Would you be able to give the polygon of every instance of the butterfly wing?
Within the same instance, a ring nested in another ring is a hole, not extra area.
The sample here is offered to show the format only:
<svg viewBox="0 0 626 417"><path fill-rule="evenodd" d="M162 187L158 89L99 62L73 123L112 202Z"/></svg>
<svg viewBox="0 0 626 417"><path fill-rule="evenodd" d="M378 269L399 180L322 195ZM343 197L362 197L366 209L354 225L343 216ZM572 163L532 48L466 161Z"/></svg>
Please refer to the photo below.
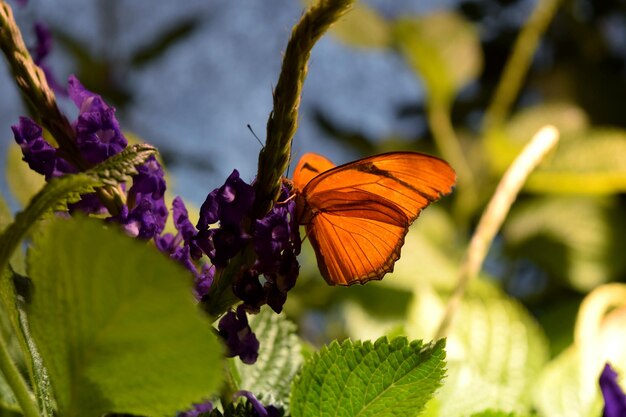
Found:
<svg viewBox="0 0 626 417"><path fill-rule="evenodd" d="M450 192L455 182L455 173L445 161L428 155L412 152L396 152L373 156L332 168L332 163L323 157L315 158L305 155L294 172L294 183L300 194L301 219L306 225L309 238L315 251L321 273L330 285L349 285L382 278L384 274L393 270L393 265L398 258L409 226L418 216L422 209L442 195Z"/></svg>
<svg viewBox="0 0 626 417"><path fill-rule="evenodd" d="M320 155L313 153L307 153L302 156L294 171L293 178L293 183L297 191L302 191L305 187L313 178L326 171L335 167L335 165L328 159Z"/></svg>

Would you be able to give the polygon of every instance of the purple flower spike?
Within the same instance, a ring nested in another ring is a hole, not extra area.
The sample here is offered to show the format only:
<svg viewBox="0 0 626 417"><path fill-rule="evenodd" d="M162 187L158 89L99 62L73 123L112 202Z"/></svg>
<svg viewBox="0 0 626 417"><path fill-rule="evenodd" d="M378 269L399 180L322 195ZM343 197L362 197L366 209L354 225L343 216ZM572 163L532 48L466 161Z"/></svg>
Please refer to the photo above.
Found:
<svg viewBox="0 0 626 417"><path fill-rule="evenodd" d="M21 148L23 154L23 158L28 164L30 168L46 177L46 180L71 172L76 172L75 168L65 160L57 156L57 150L43 138L43 130L40 126L30 119L26 117L20 117L19 125L11 126L15 140Z"/></svg>
<svg viewBox="0 0 626 417"><path fill-rule="evenodd" d="M232 224L239 224L250 211L255 197L253 187L242 180L241 179L237 170L234 170L225 183L219 190L217 195L217 199L219 207L219 218L221 223Z"/></svg>
<svg viewBox="0 0 626 417"><path fill-rule="evenodd" d="M244 270L236 279L233 285L233 293L244 302L244 306L247 311L251 313L258 313L262 305L266 303L267 297L263 287L259 280L259 274L251 270Z"/></svg>
<svg viewBox="0 0 626 417"><path fill-rule="evenodd" d="M626 416L626 395L623 390L619 385L617 381L617 374L608 363L606 363L599 380L600 387L605 401L605 405L603 413L603 417L622 417Z"/></svg>
<svg viewBox="0 0 626 417"><path fill-rule="evenodd" d="M120 129L119 124L115 116L115 109L107 105L100 96L85 89L75 76L70 76L68 94L79 109L80 113L75 125L78 147L85 159L92 164L97 164L118 153L127 146L127 141Z"/></svg>
<svg viewBox="0 0 626 417"><path fill-rule="evenodd" d="M221 225L239 225L245 217L251 210L255 195L253 187L240 179L238 171L234 170L228 178L223 186L211 192L207 197L200 210L200 216L197 227L200 231L206 229L209 225L217 223L219 221Z"/></svg>
<svg viewBox="0 0 626 417"><path fill-rule="evenodd" d="M243 305L238 305L236 312L229 311L223 316L218 325L219 334L224 338L228 350L227 355L229 357L239 356L242 361L247 364L251 364L255 363L258 356L259 342L249 326L247 317Z"/></svg>

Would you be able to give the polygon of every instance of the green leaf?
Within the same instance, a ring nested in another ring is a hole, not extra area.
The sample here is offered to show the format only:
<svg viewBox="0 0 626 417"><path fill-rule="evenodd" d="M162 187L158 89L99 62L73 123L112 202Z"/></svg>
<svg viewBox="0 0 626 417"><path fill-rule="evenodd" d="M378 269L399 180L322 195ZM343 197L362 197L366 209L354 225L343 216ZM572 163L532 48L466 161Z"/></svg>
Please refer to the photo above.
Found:
<svg viewBox="0 0 626 417"><path fill-rule="evenodd" d="M291 397L292 417L305 416L310 417L321 416L380 416L417 415L441 384L445 371L445 363L444 340L424 345L421 341L408 342L406 338L398 338L389 342L385 337L373 342L352 342L348 340L341 344L334 342L325 347L303 366L302 372L294 381Z"/></svg>
<svg viewBox="0 0 626 417"><path fill-rule="evenodd" d="M441 416L452 417L463 416L484 410L486 405L504 411L526 413L530 406L530 390L548 357L548 350L545 336L530 314L520 305L487 283L480 281L475 281L457 311L447 340L448 374L445 384L436 397L440 400ZM431 289L423 286L415 295L415 302L409 314L407 332L409 337L432 337L443 314L446 301Z"/></svg>
<svg viewBox="0 0 626 417"><path fill-rule="evenodd" d="M554 156L541 166L528 180L526 186L527 190L546 193L589 194L593 195L618 193L626 191L626 131L618 129L592 129L579 133L568 138L563 138Z"/></svg>
<svg viewBox="0 0 626 417"><path fill-rule="evenodd" d="M392 46L392 40L391 25L374 9L363 3L356 3L346 15L331 27L330 32L339 39L348 45L353 47L368 48L386 48Z"/></svg>
<svg viewBox="0 0 626 417"><path fill-rule="evenodd" d="M561 136L560 142L552 156L548 157L530 177L525 185L525 190L534 192L564 194L609 194L626 191L626 131L614 128L590 128L586 114L576 106L564 103L536 106L520 112L503 129L490 131L484 140L485 149L492 172L498 176L503 173L539 128L550 123L559 129Z"/></svg>
<svg viewBox="0 0 626 417"><path fill-rule="evenodd" d="M296 373L300 368L303 360L301 350L302 343L296 333L296 326L282 315L276 314L269 308L265 308L258 314L250 317L249 323L260 343L259 355L254 365L247 365L238 360L234 361L240 377L240 389L252 392L263 404L282 406L288 414L289 406L289 395L292 381Z"/></svg>
<svg viewBox="0 0 626 417"><path fill-rule="evenodd" d="M222 380L221 349L208 320L202 316L192 296L190 277L186 271L153 248L126 236L116 229L108 229L100 222L80 218L71 220L55 220L37 237L28 256L29 273L35 288L29 311L31 330L49 374L59 409L59 416L98 416L106 412L114 412L156 416L172 415L215 392Z"/></svg>
<svg viewBox="0 0 626 417"><path fill-rule="evenodd" d="M603 402L599 393L586 393L584 387L589 385L589 381L581 381L580 352L571 346L545 367L537 381L534 388L534 399L536 407L542 415L552 417L600 417Z"/></svg>
<svg viewBox="0 0 626 417"><path fill-rule="evenodd" d="M393 24L393 34L395 42L400 51L414 71L422 78L428 92L429 101L448 106L459 90L477 77L482 69L482 55L479 37L475 28L458 14L447 11L441 11L425 16L401 18Z"/></svg>
<svg viewBox="0 0 626 417"><path fill-rule="evenodd" d="M587 291L603 283L619 277L626 271L626 259L621 255L626 244L626 223L623 214L611 199L572 197L545 197L519 203L513 209L502 231L509 248L516 256L527 258L538 264L553 276L567 283L577 290Z"/></svg>
<svg viewBox="0 0 626 417"><path fill-rule="evenodd" d="M530 107L517 112L506 125L503 129L492 130L487 134L483 143L490 167L495 176L501 176L515 159L538 130L548 124L555 126L559 130L561 137L561 145L573 135L585 131L589 126L588 117L581 108L569 103L549 103Z"/></svg>
<svg viewBox="0 0 626 417"><path fill-rule="evenodd" d="M36 221L43 215L52 210L65 210L68 204L78 201L81 194L94 192L95 188L105 185L117 186L121 182L125 181L132 175L137 173L135 166L144 163L148 158L156 153L156 149L147 144L129 146L119 153L86 172L68 175L51 179L32 199L25 210L17 214L15 220L0 236L0 270L4 267L22 239L32 225Z"/></svg>

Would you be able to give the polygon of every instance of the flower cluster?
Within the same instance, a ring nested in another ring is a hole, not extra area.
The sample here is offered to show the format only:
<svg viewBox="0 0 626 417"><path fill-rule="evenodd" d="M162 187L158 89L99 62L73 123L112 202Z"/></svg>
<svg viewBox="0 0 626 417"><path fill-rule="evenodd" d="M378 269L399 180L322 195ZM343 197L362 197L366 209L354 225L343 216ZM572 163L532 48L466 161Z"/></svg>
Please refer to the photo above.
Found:
<svg viewBox="0 0 626 417"><path fill-rule="evenodd" d="M259 343L249 326L246 313L258 313L261 306L267 304L277 313L281 312L289 290L294 286L299 270L299 265L296 258L300 251L300 238L295 216L295 202L290 197L290 189L283 185L279 203L263 218L256 219L251 215L255 197L254 187L241 179L236 169L222 186L209 193L201 207L197 224L192 224L182 199L176 198L171 206L176 233L162 233L169 213L164 201L166 185L162 168L153 156L138 168L131 187L126 190L126 203L118 212L108 217L106 221L119 223L129 235L147 241L153 239L157 248L189 269L195 278L195 292L198 300L208 299L214 276L222 271L237 254L245 252L255 255L233 276L232 291L243 303L234 311L226 312L219 324L219 331L226 343L229 356L239 356L245 364L256 362ZM101 97L85 89L73 75L68 82L68 94L79 110L78 118L72 125L76 138L76 146L84 160L94 166L120 152L128 145L115 116L115 109L107 105ZM16 142L20 145L25 160L32 169L44 175L48 179L79 171L63 154L44 139L42 128L33 121L23 117L18 125L12 127ZM81 201L70 206L70 212L80 211L107 215L107 210L94 193L81 196Z"/></svg>
<svg viewBox="0 0 626 417"><path fill-rule="evenodd" d="M173 214L177 235L167 234L155 239L159 249L181 262L194 273L196 280L195 289L198 299L207 299L215 272L225 267L233 257L250 245L256 255L255 261L250 265L244 266L235 276L232 288L235 295L244 302L235 311L228 311L219 322L219 331L226 343L229 356L239 356L244 363L252 363L256 361L259 343L248 324L246 312L257 313L262 305L267 304L276 312L281 311L288 292L295 284L299 269L296 257L300 250L300 240L295 217L295 203L289 200L289 190L283 186L281 201L264 218L252 220L251 212L255 197L254 188L240 178L238 171L234 170L223 185L209 193L200 209L198 224L194 227L190 222L182 200L176 199L173 205ZM212 267L203 266L199 269L195 266L205 254L210 259Z"/></svg>
<svg viewBox="0 0 626 417"><path fill-rule="evenodd" d="M115 115L115 109L107 105L100 96L85 89L75 76L71 76L68 85L68 94L80 111L78 117L72 126L76 135L76 144L83 158L91 164L95 165L120 152L127 146L127 141L122 133ZM163 230L168 213L163 199L166 186L163 171L156 159L152 158L138 168L138 173L133 176L133 185L129 188L127 201L120 213L109 219L122 224L129 234L147 240L159 235ZM45 176L46 180L63 175L77 172L77 168L69 161L64 158L61 152L44 139L42 128L29 118L21 117L18 125L12 127L15 140L21 148L24 159L33 170ZM106 209L94 194L87 194L77 203L70 207L71 212L79 210L88 213L106 214Z"/></svg>

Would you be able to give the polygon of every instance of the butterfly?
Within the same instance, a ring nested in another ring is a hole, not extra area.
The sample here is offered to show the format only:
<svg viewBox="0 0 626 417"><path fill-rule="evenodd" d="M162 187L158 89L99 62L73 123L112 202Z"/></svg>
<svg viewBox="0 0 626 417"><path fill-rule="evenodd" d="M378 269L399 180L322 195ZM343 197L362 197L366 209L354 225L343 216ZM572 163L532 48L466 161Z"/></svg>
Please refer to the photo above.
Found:
<svg viewBox="0 0 626 417"><path fill-rule="evenodd" d="M430 203L451 192L456 180L456 173L445 161L432 156L415 152L392 152L373 156L337 166L321 155L310 153L303 155L295 169L292 182L296 197L296 216L299 224L305 226L307 235L315 252L319 270L329 285L344 285L363 284L371 280L380 280L388 272L393 271L394 263L399 259L402 246L410 225Z"/></svg>

